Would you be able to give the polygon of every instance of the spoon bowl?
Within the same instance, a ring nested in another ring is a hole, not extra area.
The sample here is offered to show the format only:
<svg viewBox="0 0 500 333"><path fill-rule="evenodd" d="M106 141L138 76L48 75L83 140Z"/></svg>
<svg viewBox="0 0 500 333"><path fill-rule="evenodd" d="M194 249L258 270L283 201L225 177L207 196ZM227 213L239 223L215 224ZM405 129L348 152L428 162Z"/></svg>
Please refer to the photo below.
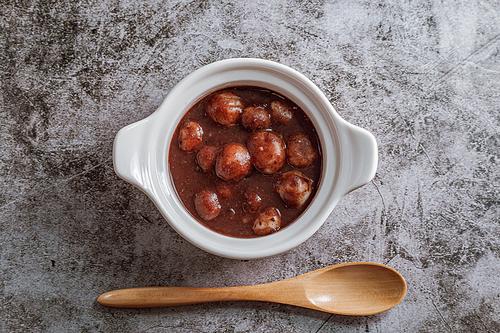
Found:
<svg viewBox="0 0 500 333"><path fill-rule="evenodd" d="M133 288L111 291L100 295L97 301L102 305L113 307L132 308L171 306L224 301L260 301L280 303L308 308L331 313L346 315L370 315L382 312L390 309L402 301L406 293L407 288L405 280L396 270L381 264L365 262L339 264L327 267L285 280L270 283L245 286L213 288L171 287L153 287Z"/></svg>
<svg viewBox="0 0 500 333"><path fill-rule="evenodd" d="M405 295L407 289L405 280L397 271L385 265L370 263L350 263L328 267L310 273L310 279L304 287L307 299L321 310L327 312L348 315L368 315L386 311L401 302Z"/></svg>

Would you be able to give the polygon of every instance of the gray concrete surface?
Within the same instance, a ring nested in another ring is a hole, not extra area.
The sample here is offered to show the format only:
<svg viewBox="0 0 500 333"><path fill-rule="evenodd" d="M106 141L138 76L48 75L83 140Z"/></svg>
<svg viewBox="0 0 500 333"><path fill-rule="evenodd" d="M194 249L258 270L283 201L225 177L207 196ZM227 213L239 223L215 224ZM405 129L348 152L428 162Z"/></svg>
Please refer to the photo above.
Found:
<svg viewBox="0 0 500 333"><path fill-rule="evenodd" d="M494 332L500 331L500 42L500 6L498 1L285 1L277 0L239 1L17 1L0 1L0 185L0 329L4 332ZM263 260L241 261L220 258L198 250L175 233L144 194L115 176L112 163L112 141L119 128L150 115L177 82L195 69L218 60L235 57L254 57L274 60L298 70L317 83L343 118L372 132L378 138L380 163L374 181L344 197L318 232L304 244L287 253ZM198 286L227 286L275 281L329 265L351 261L376 261L400 270L408 282L408 294L399 306L382 314L364 317L347 317L269 303L235 302L156 309L126 310L104 308L95 302L99 294L112 289L153 285Z"/></svg>

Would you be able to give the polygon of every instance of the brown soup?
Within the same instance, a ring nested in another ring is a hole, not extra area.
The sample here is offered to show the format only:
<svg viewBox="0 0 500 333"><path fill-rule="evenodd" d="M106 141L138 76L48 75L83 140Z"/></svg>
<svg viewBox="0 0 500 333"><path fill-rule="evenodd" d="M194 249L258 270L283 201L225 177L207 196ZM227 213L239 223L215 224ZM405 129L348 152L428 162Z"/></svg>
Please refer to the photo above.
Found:
<svg viewBox="0 0 500 333"><path fill-rule="evenodd" d="M170 146L169 157L170 172L178 196L189 213L204 226L224 235L243 238L253 238L276 232L293 223L305 210L315 194L320 180L322 165L321 146L315 129L305 112L291 101L272 91L256 87L240 86L215 92L202 99L189 109L177 126Z"/></svg>

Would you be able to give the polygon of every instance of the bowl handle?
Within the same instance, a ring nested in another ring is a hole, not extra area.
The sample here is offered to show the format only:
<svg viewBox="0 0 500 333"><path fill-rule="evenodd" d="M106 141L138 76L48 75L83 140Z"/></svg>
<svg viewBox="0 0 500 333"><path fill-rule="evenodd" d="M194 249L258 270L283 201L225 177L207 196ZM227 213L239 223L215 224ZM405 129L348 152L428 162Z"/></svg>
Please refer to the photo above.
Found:
<svg viewBox="0 0 500 333"><path fill-rule="evenodd" d="M152 188L152 184L149 171L151 160L150 162L147 150L146 141L149 130L148 118L127 126L119 130L114 140L113 155L114 168L117 175L128 182L147 192L151 192Z"/></svg>
<svg viewBox="0 0 500 333"><path fill-rule="evenodd" d="M348 148L351 154L351 159L346 161L346 181L344 187L344 195L366 184L372 180L376 172L378 161L378 152L376 140L374 136L371 133L364 129L349 123L345 123L345 132L348 137L347 142L350 144Z"/></svg>

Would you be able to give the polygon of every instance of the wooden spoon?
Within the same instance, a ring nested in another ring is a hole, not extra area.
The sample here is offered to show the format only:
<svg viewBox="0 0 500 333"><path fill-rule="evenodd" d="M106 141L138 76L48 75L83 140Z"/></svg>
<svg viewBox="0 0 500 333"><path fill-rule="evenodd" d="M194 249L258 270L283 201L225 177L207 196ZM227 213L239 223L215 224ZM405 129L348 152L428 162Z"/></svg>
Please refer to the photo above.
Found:
<svg viewBox="0 0 500 333"><path fill-rule="evenodd" d="M343 315L369 315L383 312L397 305L404 298L407 288L405 280L396 270L381 264L365 262L347 263L327 267L285 280L264 284L245 286L213 288L179 287L148 287L124 289L112 291L100 295L97 300L100 304L111 307L134 308L174 306L209 302L230 301L265 301L293 305Z"/></svg>

